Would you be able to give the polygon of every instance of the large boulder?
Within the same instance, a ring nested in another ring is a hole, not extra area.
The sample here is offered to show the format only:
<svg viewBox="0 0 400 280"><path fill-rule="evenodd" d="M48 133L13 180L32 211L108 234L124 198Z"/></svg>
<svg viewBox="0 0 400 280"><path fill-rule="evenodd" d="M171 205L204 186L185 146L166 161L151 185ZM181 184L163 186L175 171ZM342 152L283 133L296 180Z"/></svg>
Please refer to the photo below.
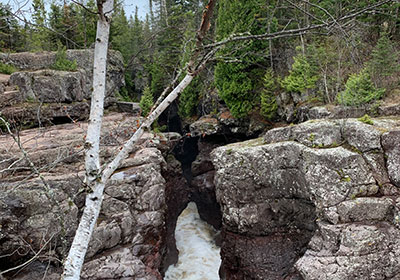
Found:
<svg viewBox="0 0 400 280"><path fill-rule="evenodd" d="M4 54L0 53L0 61L15 65L20 71L13 73L10 77L1 75L0 80L4 80L13 90L2 93L0 89L1 100L0 102L1 114L13 125L25 128L46 125L73 122L86 119L89 114L89 103L92 93L93 66L94 52L92 48L84 50L67 50L67 58L77 62L77 71L62 71L50 69L55 62L56 52L50 52ZM109 51L107 61L105 106L111 105L115 100L115 93L124 85L123 62L121 54L115 51Z"/></svg>
<svg viewBox="0 0 400 280"><path fill-rule="evenodd" d="M90 88L88 88L87 76L84 70L73 72L50 70L40 70L32 72L16 72L11 75L10 79L10 83L17 86L24 100L47 103L63 103L80 102L84 99L90 99Z"/></svg>
<svg viewBox="0 0 400 280"><path fill-rule="evenodd" d="M6 54L0 53L0 61L12 64L20 71L13 74L10 80L11 85L18 86L23 97L43 102L67 102L82 101L83 98L89 99L91 95L93 72L94 49L87 49L83 50L67 50L67 59L77 62L78 72L69 72L50 70L56 59L56 52L22 53ZM113 97L120 87L124 85L123 69L124 65L122 56L119 52L110 50L108 54L107 63L107 77L106 88L107 96L106 101L110 102L109 98Z"/></svg>
<svg viewBox="0 0 400 280"><path fill-rule="evenodd" d="M397 175L400 162L398 155L400 144L395 136L400 122L394 119L373 119L373 126L354 119L341 120L315 120L298 125L270 130L263 138L229 145L215 149L211 154L216 171L215 182L217 199L221 205L223 217L222 271L227 279L327 279L395 279L400 272L399 209L399 187Z"/></svg>

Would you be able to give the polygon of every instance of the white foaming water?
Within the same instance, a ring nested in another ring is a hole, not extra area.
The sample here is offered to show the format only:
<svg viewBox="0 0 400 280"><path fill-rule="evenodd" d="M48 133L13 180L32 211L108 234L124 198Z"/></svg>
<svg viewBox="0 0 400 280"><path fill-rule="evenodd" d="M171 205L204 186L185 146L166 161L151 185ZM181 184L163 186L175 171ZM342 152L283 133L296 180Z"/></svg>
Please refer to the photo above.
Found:
<svg viewBox="0 0 400 280"><path fill-rule="evenodd" d="M164 279L167 280L218 280L219 278L218 271L221 263L220 252L220 248L215 245L214 239L216 232L212 226L200 219L196 204L191 201L178 218L175 232L176 244L179 251L179 259L177 265L171 265L166 272Z"/></svg>

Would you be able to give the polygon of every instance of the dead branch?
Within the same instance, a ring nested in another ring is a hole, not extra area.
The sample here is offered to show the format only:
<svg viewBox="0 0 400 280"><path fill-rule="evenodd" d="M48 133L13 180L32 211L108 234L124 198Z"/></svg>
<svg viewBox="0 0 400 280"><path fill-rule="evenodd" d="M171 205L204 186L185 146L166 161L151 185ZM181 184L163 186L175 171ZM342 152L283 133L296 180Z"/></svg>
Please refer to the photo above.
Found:
<svg viewBox="0 0 400 280"><path fill-rule="evenodd" d="M329 21L324 23L302 27L294 29L287 30L283 30L272 33L267 33L255 35L249 33L233 34L227 38L223 40L203 46L204 49L208 49L228 44L229 43L238 41L255 40L270 40L287 37L303 35L310 31L323 28L329 27L341 22L354 18L368 11L383 5L391 2L395 2L395 0L385 0L369 6L363 9L359 10L353 10L346 15L334 21Z"/></svg>
<svg viewBox="0 0 400 280"><path fill-rule="evenodd" d="M31 258L25 262L15 267L8 269L4 271L0 272L0 276L2 276L10 272L15 270L20 269L28 265L32 262L38 258L41 253L47 246L57 233L54 233L45 243L35 255Z"/></svg>

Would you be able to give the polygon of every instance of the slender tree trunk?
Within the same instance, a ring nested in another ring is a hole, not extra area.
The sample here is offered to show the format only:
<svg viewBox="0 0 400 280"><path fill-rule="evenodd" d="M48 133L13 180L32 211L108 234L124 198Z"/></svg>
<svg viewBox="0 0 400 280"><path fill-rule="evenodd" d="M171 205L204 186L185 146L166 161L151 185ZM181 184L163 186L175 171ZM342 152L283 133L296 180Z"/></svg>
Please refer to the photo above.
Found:
<svg viewBox="0 0 400 280"><path fill-rule="evenodd" d="M85 181L90 187L94 181L96 183L92 193L87 194L85 208L79 225L64 266L63 280L76 280L80 279L80 275L86 252L101 206L103 195L104 183L98 182L100 171L99 148L100 136L103 114L106 80L106 65L110 25L110 21L107 17L113 8L113 0L106 0L105 3L98 1L100 15L97 25L97 30L94 54L93 79L93 90L91 102L91 108L85 146L86 150L85 160L86 176Z"/></svg>
<svg viewBox="0 0 400 280"><path fill-rule="evenodd" d="M204 12L201 24L197 36L197 50L193 55L189 63L187 74L179 84L174 89L146 119L135 133L124 145L122 149L117 155L111 163L110 163L101 171L99 156L99 145L105 93L105 86L106 64L109 30L110 25L108 19L104 14L112 10L113 4L113 0L106 0L103 6L99 0L98 5L100 16L97 27L97 32L95 50L93 89L90 118L87 134L85 146L87 150L85 158L86 177L85 179L88 185L93 186L93 191L87 195L85 208L68 256L64 266L63 280L79 280L81 271L88 245L100 211L103 198L104 187L109 178L127 156L144 132L190 83L193 79L204 67L211 55L204 57L200 63L196 63L196 59L198 58L202 41L210 26L210 20L216 0L210 0Z"/></svg>

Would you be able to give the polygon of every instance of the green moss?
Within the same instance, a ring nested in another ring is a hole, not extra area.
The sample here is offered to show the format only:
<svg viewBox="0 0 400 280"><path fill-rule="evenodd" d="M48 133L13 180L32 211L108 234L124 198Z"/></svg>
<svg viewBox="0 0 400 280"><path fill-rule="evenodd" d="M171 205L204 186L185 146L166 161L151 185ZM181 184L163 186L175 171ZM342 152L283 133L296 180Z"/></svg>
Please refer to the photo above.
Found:
<svg viewBox="0 0 400 280"><path fill-rule="evenodd" d="M358 118L358 121L371 125L373 125L374 124L372 120L368 114L366 114L362 117Z"/></svg>
<svg viewBox="0 0 400 280"><path fill-rule="evenodd" d="M351 180L351 178L347 175L345 173L343 170L344 169L340 169L336 170L336 171L340 178L340 181L345 182L350 182Z"/></svg>
<svg viewBox="0 0 400 280"><path fill-rule="evenodd" d="M7 64L3 64L5 63L0 62L0 73L9 75L17 71L17 67L16 69L13 65Z"/></svg>

